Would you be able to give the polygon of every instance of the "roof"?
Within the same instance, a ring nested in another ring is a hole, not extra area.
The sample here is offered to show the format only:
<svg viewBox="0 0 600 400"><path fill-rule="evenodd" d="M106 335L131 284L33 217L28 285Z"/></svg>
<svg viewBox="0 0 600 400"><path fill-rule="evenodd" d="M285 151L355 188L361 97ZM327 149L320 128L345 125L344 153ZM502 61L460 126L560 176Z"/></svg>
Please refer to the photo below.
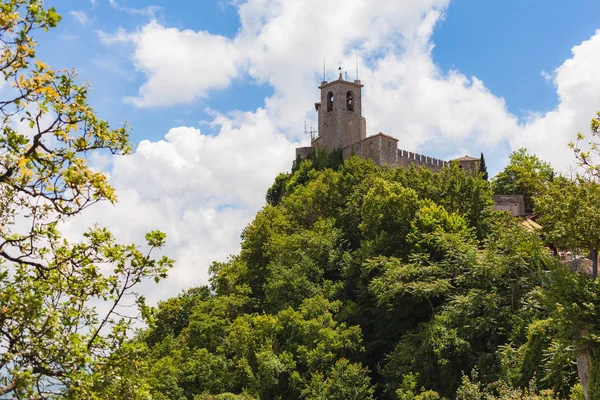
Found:
<svg viewBox="0 0 600 400"><path fill-rule="evenodd" d="M533 221L530 217L525 217L520 223L526 230L530 232L534 232L539 230L542 229L542 226Z"/></svg>
<svg viewBox="0 0 600 400"><path fill-rule="evenodd" d="M364 139L362 140L364 140L375 137L380 136L382 136L393 140L397 142L400 140L392 136L385 134L381 132L380 132L374 135L369 136Z"/></svg>
<svg viewBox="0 0 600 400"><path fill-rule="evenodd" d="M481 158L476 158L465 155L465 156L450 160L451 161L479 161L480 159Z"/></svg>

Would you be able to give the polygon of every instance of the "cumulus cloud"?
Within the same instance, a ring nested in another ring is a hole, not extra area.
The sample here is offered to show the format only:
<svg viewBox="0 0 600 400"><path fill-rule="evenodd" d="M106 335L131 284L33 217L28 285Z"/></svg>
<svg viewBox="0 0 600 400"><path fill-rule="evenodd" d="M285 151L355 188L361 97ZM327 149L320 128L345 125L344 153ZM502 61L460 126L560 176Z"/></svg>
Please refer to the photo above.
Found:
<svg viewBox="0 0 600 400"><path fill-rule="evenodd" d="M398 53L422 46L436 21L442 16L448 0L437 0L390 2L365 2L360 0L323 2L316 0L308 0L300 6L290 1L249 0L240 5L239 12L242 26L235 43L249 59L249 73L259 82L266 82L275 88L275 95L266 101L267 107L278 125L284 129L297 130L316 95L315 86L321 79L323 57L328 65L327 80L338 78L334 73L341 59L354 76L355 54L362 59L377 59L383 54ZM371 67L363 64L361 69L365 72Z"/></svg>
<svg viewBox="0 0 600 400"><path fill-rule="evenodd" d="M209 90L223 88L237 75L240 55L230 39L203 31L197 32L190 30L181 31L175 28L165 28L153 20L137 32L128 33L122 29L113 34L99 33L100 40L106 44L133 42L135 49L132 56L135 67L147 77L147 81L142 85L137 96L129 97L125 100L139 107L164 106L191 102L200 97L206 97Z"/></svg>
<svg viewBox="0 0 600 400"><path fill-rule="evenodd" d="M432 35L436 24L443 19L449 0L410 0L401 2L366 2L359 0L307 1L300 6L296 2L284 0L249 0L236 3L242 26L234 39L208 33L164 27L153 21L132 34L121 29L113 34L100 34L104 43L129 42L134 44L133 63L147 78L138 95L125 99L139 107L165 106L186 103L208 95L210 90L226 88L234 78L246 73L259 83L268 83L275 92L263 105L273 123L293 140L308 140L300 135L302 122L314 118L310 104L319 97L315 87L322 78L322 59L328 58L327 80L333 79L339 59L354 76L354 61L358 58L363 82L368 133L384 132L397 137L402 148L425 152L434 147L439 157L454 155L460 149L476 155L481 151L496 157L509 147L513 149L523 146L549 160L559 169L572 161L566 145L577 131L587 131L587 124L599 102L600 70L596 68L600 44L599 34L573 48L573 57L551 73L541 71L541 79L551 80L556 86L560 101L556 109L544 115L532 115L526 123L519 123L517 117L508 112L504 99L491 93L479 78L466 76L459 71L442 71L434 64Z"/></svg>
<svg viewBox="0 0 600 400"><path fill-rule="evenodd" d="M511 137L510 142L512 148L526 147L544 159L552 162L555 167L561 169L574 163L574 158L570 151L566 150L566 144L574 140L578 132L588 133L590 120L600 108L600 52L600 29L591 38L572 48L572 57L567 60L550 75L559 97L559 103L555 109L543 115L533 115L523 127L520 133Z"/></svg>
<svg viewBox="0 0 600 400"><path fill-rule="evenodd" d="M163 252L178 261L165 283L159 286L149 285L149 298L155 300L174 295L183 288L206 283L208 266L215 260L225 261L227 256L239 251L240 233L264 204L264 195L278 173L290 168L294 144L288 141L273 125L263 108L254 112L217 115L213 123L221 129L216 136L206 135L194 127L175 127L166 134L165 139L157 142L142 141L133 155L115 157L110 175L110 183L116 187L119 200L117 204L100 204L66 227L68 234L75 235L93 222L109 227L120 241L143 243L144 233L158 228L168 234L168 244Z"/></svg>

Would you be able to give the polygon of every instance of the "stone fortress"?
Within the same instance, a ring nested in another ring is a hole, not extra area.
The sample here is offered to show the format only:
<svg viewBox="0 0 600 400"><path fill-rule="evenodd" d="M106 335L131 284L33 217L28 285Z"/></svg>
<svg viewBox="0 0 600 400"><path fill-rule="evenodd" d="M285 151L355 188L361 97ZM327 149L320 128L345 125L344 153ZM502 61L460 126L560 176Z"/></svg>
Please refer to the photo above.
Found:
<svg viewBox="0 0 600 400"><path fill-rule="evenodd" d="M480 159L468 156L446 161L398 149L398 139L382 133L370 136L366 136L366 120L362 115L362 85L359 79L352 82L344 80L341 73L337 80L329 82L323 81L320 86L321 94L321 101L314 104L318 115L318 136L311 139L311 147L301 147L296 149L296 157L305 158L314 150L321 149L331 152L338 149L342 150L343 159L356 155L363 158L371 159L378 165L388 165L392 167L407 167L411 165L428 168L433 171L438 171L450 163L457 163L459 167L468 171L477 172L479 168ZM494 196L494 209L508 212L514 216L519 217L527 215L524 205L523 195L511 195Z"/></svg>
<svg viewBox="0 0 600 400"><path fill-rule="evenodd" d="M437 172L452 161L458 163L460 168L472 171L478 171L480 159L466 156L449 161L445 161L403 150L398 148L398 139L382 133L370 136L366 136L366 120L362 115L362 85L360 80L350 81L344 80L340 72L339 78L331 82L323 81L319 88L321 92L321 101L314 104L318 115L318 136L311 139L311 147L301 147L296 149L296 157L305 158L314 150L321 149L331 152L337 149L342 149L343 160L354 155L364 158L372 159L377 165L388 165L394 167L408 167L412 164L418 167L424 167Z"/></svg>

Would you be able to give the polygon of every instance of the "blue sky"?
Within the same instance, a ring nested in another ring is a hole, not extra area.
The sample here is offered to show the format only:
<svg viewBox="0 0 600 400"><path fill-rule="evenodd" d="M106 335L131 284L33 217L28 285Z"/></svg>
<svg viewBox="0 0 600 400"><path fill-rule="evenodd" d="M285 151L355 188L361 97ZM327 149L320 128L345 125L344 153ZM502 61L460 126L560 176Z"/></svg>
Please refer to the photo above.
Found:
<svg viewBox="0 0 600 400"><path fill-rule="evenodd" d="M492 1L470 0L222 0L215 1L47 0L46 5L55 5L64 18L57 29L37 35L40 45L38 56L55 68L74 68L93 85L90 100L100 116L114 125L129 121L137 151L127 157L93 156L93 164L107 171L120 199L118 205L101 205L68 227L75 233L96 222L111 228L120 240L141 242L146 231L159 228L168 234L167 254L178 261L166 284L147 289L150 300L164 299L189 286L207 282L209 264L239 251L239 234L264 204L264 194L277 174L290 168L295 148L308 142L302 127L314 119L313 103L318 100L323 58L327 59L328 79L334 78L340 59L353 79L355 59L359 60L363 90L363 113L367 119L367 134L382 132L398 137L400 148L443 159L483 152L492 175L504 167L510 152L524 146L561 171L575 162L566 144L580 131L587 132L590 119L600 108L600 1L518 0Z"/></svg>
<svg viewBox="0 0 600 400"><path fill-rule="evenodd" d="M528 112L544 112L553 109L557 104L556 89L540 75L541 71L551 72L562 64L570 55L572 46L590 37L600 26L597 16L600 12L600 2L591 0L562 1L558 0L514 0L496 1L456 0L450 3L445 20L439 24L433 37L435 44L434 59L443 70L458 69L465 74L478 76L493 93L506 99L510 111L523 118Z"/></svg>

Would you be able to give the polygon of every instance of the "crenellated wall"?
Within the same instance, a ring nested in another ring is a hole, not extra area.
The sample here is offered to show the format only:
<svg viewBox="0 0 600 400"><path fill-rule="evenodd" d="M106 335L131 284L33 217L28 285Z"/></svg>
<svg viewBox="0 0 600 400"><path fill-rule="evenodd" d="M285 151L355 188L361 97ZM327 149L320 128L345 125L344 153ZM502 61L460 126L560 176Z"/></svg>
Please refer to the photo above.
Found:
<svg viewBox="0 0 600 400"><path fill-rule="evenodd" d="M432 170L436 171L440 171L444 166L448 165L449 162L438 159L422 155L417 153L406 151L407 150L398 149L398 162L397 166L406 167L410 167L411 164L413 164L417 167L425 167Z"/></svg>

